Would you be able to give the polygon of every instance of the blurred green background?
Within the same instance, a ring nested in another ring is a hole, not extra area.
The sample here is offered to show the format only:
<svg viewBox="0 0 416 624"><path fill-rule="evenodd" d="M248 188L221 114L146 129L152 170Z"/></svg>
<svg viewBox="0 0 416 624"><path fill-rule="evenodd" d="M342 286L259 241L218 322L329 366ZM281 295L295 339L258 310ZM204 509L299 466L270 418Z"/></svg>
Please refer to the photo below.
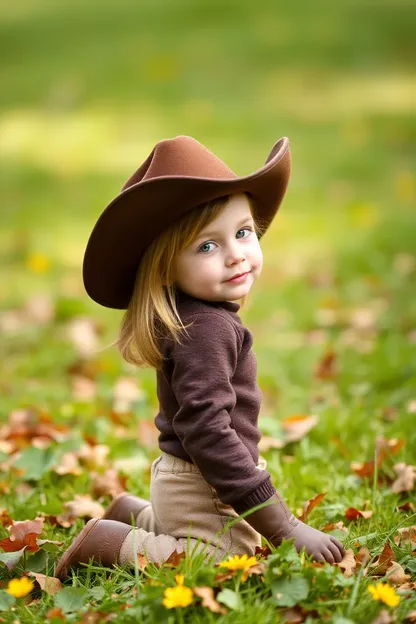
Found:
<svg viewBox="0 0 416 624"><path fill-rule="evenodd" d="M74 360L75 348L65 335L67 321L83 314L100 322L100 347L114 339L121 312L102 308L87 298L81 280L83 252L91 230L100 213L159 140L181 134L192 135L223 159L238 175L245 175L262 166L274 142L283 135L291 139L294 172L284 204L263 244L266 265L247 309L242 311L256 338L261 385L266 394L269 386L283 413L305 409L310 401L311 368L328 343L341 347L345 388L368 381L371 369L374 393L389 392L390 404L400 403L402 388L415 378L408 365L415 340L415 246L416 81L415 4L409 0L318 2L261 2L175 1L21 0L8 4L2 0L0 20L1 81L0 108L1 205L0 264L1 360L0 398L3 415L18 404L69 400L72 392L63 374ZM114 377L127 369L114 350L101 353L101 373ZM152 389L153 374L145 370L142 383ZM357 345L367 344L369 356L361 355Z"/></svg>

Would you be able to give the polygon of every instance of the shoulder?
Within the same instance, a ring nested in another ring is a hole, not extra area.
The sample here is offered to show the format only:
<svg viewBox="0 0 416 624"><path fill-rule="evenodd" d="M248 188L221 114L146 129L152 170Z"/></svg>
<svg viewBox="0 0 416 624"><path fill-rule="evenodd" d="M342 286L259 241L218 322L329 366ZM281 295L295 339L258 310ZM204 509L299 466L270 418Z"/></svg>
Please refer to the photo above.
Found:
<svg viewBox="0 0 416 624"><path fill-rule="evenodd" d="M196 328L190 334L213 331L222 335L228 333L237 340L239 347L242 342L244 330L237 316L231 314L223 308L214 306L199 300L194 300L180 306L178 310L182 323L186 326L191 325L187 330L188 334L191 327Z"/></svg>

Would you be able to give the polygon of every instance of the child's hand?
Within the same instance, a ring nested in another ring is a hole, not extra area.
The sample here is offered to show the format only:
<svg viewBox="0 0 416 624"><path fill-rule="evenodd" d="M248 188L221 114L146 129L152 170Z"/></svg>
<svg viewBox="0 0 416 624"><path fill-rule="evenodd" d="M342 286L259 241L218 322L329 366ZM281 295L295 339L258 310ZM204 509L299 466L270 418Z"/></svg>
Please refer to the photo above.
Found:
<svg viewBox="0 0 416 624"><path fill-rule="evenodd" d="M274 545L279 545L283 539L293 539L298 553L304 546L307 554L312 555L315 560L320 561L326 561L330 563L340 562L345 554L345 550L342 544L335 538L311 527L298 520L298 525L289 527L287 534L282 537L281 531L277 537L273 536L268 540Z"/></svg>
<svg viewBox="0 0 416 624"><path fill-rule="evenodd" d="M305 547L306 552L318 561L326 561L330 563L340 562L345 554L345 550L342 544L335 538L309 526L294 517L279 494L277 493L268 501L268 505L254 512L244 519L271 543L276 546L281 543L283 539L294 539L295 546L298 551Z"/></svg>

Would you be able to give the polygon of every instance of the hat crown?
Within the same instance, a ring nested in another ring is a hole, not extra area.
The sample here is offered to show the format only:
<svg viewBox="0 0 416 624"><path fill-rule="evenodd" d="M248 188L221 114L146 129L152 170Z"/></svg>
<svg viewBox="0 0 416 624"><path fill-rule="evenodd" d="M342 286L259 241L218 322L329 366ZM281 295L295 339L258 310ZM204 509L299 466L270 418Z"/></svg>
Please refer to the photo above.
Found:
<svg viewBox="0 0 416 624"><path fill-rule="evenodd" d="M165 176L173 176L220 179L234 179L238 176L219 158L204 146L192 137L180 135L172 139L168 139L158 142L146 160L127 181L122 188L122 191L140 182Z"/></svg>

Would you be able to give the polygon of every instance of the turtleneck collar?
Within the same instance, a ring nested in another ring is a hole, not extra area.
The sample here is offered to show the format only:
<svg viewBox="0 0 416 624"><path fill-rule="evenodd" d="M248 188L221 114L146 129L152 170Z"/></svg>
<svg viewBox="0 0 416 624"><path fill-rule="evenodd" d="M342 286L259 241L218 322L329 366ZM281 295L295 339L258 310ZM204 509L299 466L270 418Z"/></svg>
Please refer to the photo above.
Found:
<svg viewBox="0 0 416 624"><path fill-rule="evenodd" d="M227 301L220 301L202 300L192 296L179 289L176 290L176 295L178 302L189 300L203 301L206 304L210 305L214 307L220 307L228 311L232 312L237 313L240 308L240 304L235 302Z"/></svg>

